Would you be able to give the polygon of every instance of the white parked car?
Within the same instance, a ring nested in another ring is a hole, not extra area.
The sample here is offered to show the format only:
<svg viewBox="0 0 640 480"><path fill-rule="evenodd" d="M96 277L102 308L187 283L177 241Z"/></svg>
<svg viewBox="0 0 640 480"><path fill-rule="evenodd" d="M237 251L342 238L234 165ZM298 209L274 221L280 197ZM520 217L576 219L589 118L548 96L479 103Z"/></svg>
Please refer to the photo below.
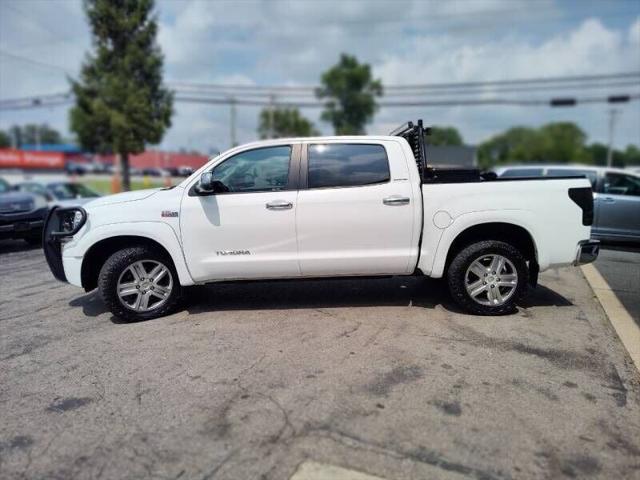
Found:
<svg viewBox="0 0 640 480"><path fill-rule="evenodd" d="M231 280L363 276L424 275L436 278L446 277L453 299L468 311L477 314L503 314L512 312L530 284L536 284L538 272L549 268L593 261L598 253L598 243L589 240L593 209L591 186L587 179L566 177L531 180L482 178L476 170L435 170L427 167L422 122L406 124L388 136L325 137L269 140L236 147L216 157L176 187L131 192L99 198L81 207L52 210L45 228L45 254L54 276L89 291L96 288L113 315L130 320L153 318L172 311L184 286Z"/></svg>

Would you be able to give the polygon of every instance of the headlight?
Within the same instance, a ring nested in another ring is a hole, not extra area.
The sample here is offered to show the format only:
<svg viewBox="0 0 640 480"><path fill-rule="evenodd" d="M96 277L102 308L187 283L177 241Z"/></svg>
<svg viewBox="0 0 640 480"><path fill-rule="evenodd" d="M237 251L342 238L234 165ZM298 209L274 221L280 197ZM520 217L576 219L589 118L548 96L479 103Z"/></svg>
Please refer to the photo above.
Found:
<svg viewBox="0 0 640 480"><path fill-rule="evenodd" d="M86 222L87 214L81 207L72 207L74 208L56 209L54 213L58 218L58 230L52 233L53 236L59 237L72 236L76 234L84 224Z"/></svg>
<svg viewBox="0 0 640 480"><path fill-rule="evenodd" d="M73 211L69 211L62 214L61 223L61 227L62 231L67 232L72 232L77 229L80 225L84 218L81 212L77 210Z"/></svg>

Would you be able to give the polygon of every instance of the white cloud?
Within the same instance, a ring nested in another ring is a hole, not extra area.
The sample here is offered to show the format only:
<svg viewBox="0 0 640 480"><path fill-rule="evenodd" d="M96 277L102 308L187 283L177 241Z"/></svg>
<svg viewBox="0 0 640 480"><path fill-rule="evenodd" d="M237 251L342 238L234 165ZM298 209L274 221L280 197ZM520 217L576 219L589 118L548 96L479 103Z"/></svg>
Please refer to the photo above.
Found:
<svg viewBox="0 0 640 480"><path fill-rule="evenodd" d="M421 0L379 1L310 0L289 2L178 1L158 0L159 42L165 55L165 77L167 81L220 83L238 85L267 84L315 84L322 72L336 61L341 52L351 53L373 66L375 74L389 84L470 81L640 70L640 16L628 28L606 26L597 18L567 21L566 16L581 14L579 6L567 14L554 0L490 0L426 2ZM80 0L61 1L35 0L28 2L0 0L0 50L77 72L90 41ZM370 131L383 134L402 121L420 116L433 122L458 126L468 141L475 142L515 124L536 124L558 119L577 121L593 139L603 140L606 135L606 104L566 109L504 107L398 108L380 110ZM163 147L226 148L229 142L229 106L177 104L172 127L163 140ZM0 55L0 99L55 92L69 88L63 71ZM0 112L0 128L29 121L45 121L67 132L67 111L60 109ZM640 143L640 102L624 105L618 137L622 143ZM256 138L258 107L237 107L237 137L242 142ZM326 134L332 128L320 122L317 108L303 110Z"/></svg>
<svg viewBox="0 0 640 480"><path fill-rule="evenodd" d="M374 65L374 71L387 84L455 82L510 79L636 71L640 71L640 50L633 40L639 22L633 25L628 33L607 29L598 19L587 19L573 30L553 37L537 44L511 35L489 41L479 45L470 44L452 35L430 35L413 38L413 47L406 50L411 53L386 55L383 61ZM554 120L574 121L583 126L593 139L603 141L606 136L606 104L568 109L509 107L464 107L428 109L429 122L456 125L463 131L467 140L475 143L509 126L517 124L538 124ZM625 142L640 143L640 109L637 102L623 106L625 120L618 138ZM377 123L388 125L390 117L399 115L397 109L381 111L374 128L381 129ZM525 92L518 95L546 99L559 92L544 92L530 95ZM599 94L604 97L611 89L578 93L584 96ZM638 89L625 86L615 91L638 93Z"/></svg>

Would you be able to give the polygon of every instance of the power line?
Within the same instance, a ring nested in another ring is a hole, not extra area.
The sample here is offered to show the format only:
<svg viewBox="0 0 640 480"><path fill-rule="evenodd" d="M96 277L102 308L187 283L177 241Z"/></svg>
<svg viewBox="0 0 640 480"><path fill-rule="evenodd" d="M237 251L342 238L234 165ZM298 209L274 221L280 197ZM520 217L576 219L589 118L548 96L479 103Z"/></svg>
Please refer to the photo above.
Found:
<svg viewBox="0 0 640 480"><path fill-rule="evenodd" d="M418 107L481 106L497 105L512 106L564 106L564 103L554 103L559 99L528 99L506 98L488 98L486 99L455 99L433 100L387 101L381 101L377 103L380 107ZM245 100L232 97L213 98L209 97L193 97L176 95L175 100L179 102L226 105L231 104L249 106L260 106L267 107L271 105L269 101L259 100ZM278 107L301 108L323 108L327 103L320 101L311 102L307 101L297 102L285 101L276 103ZM585 97L572 99L572 105L590 103L613 103L611 96ZM625 101L634 101L640 99L640 93L629 95L624 95Z"/></svg>
<svg viewBox="0 0 640 480"><path fill-rule="evenodd" d="M70 76L73 76L73 74L65 68L58 65L50 64L19 55L7 52L3 50L0 50L0 54L14 59L20 61L38 66L62 71Z"/></svg>
<svg viewBox="0 0 640 480"><path fill-rule="evenodd" d="M391 98L435 96L441 96L446 94L461 95L483 95L489 93L539 92L546 91L576 90L577 91L610 89L615 88L640 86L640 82L625 80L615 82L603 83L584 83L556 85L509 86L503 87L471 87L463 89L457 89L433 91L386 91L382 98ZM283 92L277 93L273 91L239 92L220 90L211 91L206 89L177 87L173 89L177 93L226 96L241 96L245 98L280 98L285 97L286 99L315 98L315 92Z"/></svg>
<svg viewBox="0 0 640 480"><path fill-rule="evenodd" d="M419 90L498 86L515 85L530 85L574 82L593 82L609 80L637 79L640 84L640 72L619 72L610 74L543 77L524 79L494 80L486 81L464 82L431 83L419 84L391 85L383 87L386 92L397 90ZM173 88L187 88L209 90L219 90L245 92L250 91L258 92L262 91L275 92L279 91L288 92L314 92L320 86L309 85L285 86L271 85L239 85L204 83L176 82L167 82Z"/></svg>
<svg viewBox="0 0 640 480"><path fill-rule="evenodd" d="M439 107L472 106L543 106L558 107L597 103L625 103L640 99L640 92L633 94L583 97L577 98L528 99L510 98L451 99L435 100L423 100L415 99L403 101L381 101L377 103L381 107ZM235 97L204 97L175 95L176 102L218 105L229 105L269 107L275 105L268 100L261 100L239 99ZM55 97L24 99L20 102L5 100L0 103L0 110L17 110L55 107L73 104L73 100L65 96L53 96ZM275 103L276 107L295 108L322 108L327 104L321 101L284 101Z"/></svg>
<svg viewBox="0 0 640 480"><path fill-rule="evenodd" d="M575 83L574 77L570 77L572 83L565 83L557 85L544 84L540 85L536 84L529 86L520 83L531 80L512 80L520 84L503 86L492 86L493 82L481 83L463 89L460 85L468 85L458 83L450 84L454 90L444 90L415 92L403 91L395 91L394 86L386 87L387 92L382 99L392 99L406 97L425 97L437 95L441 96L448 93L456 95L484 95L488 93L528 92L563 90L575 89L581 91L587 89L617 89L623 87L631 87L640 86L640 81L625 79L631 76L623 73L625 78L615 81L610 81L606 83ZM260 99L280 99L277 103L282 103L293 98L300 98L307 99L311 95L315 100L315 93L293 92L289 93L270 90L251 92L227 90L217 90L211 91L197 87L193 88L173 85L177 94L192 95L202 97L211 95L215 98L240 97L247 99L255 98ZM71 92L60 92L53 94L0 100L0 105L31 103L36 101L44 103L70 97ZM598 80L605 77L601 75Z"/></svg>
<svg viewBox="0 0 640 480"><path fill-rule="evenodd" d="M35 46L49 46L53 43L68 42L78 38L78 36L62 35L62 34L51 29L48 22L44 22L39 19L26 14L26 13L7 2L3 2L2 7L8 9L19 16L27 20L32 25L42 31L47 33L52 37L57 39L57 40L39 44ZM23 49L33 47L35 44L27 45L16 45L12 46L12 49Z"/></svg>

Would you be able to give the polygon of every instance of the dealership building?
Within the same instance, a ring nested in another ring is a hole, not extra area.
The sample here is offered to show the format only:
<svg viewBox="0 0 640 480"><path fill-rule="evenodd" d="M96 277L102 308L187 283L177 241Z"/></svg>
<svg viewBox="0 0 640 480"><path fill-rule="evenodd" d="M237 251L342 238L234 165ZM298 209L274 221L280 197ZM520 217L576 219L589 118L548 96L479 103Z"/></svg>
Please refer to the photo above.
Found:
<svg viewBox="0 0 640 480"><path fill-rule="evenodd" d="M68 163L100 163L106 165L114 164L116 155L91 154L81 151L77 146L68 144L25 145L18 149L0 149L0 169L52 170L63 170ZM130 165L134 168L170 168L189 167L196 169L206 163L209 157L198 154L152 150L148 150L139 154L130 156Z"/></svg>

